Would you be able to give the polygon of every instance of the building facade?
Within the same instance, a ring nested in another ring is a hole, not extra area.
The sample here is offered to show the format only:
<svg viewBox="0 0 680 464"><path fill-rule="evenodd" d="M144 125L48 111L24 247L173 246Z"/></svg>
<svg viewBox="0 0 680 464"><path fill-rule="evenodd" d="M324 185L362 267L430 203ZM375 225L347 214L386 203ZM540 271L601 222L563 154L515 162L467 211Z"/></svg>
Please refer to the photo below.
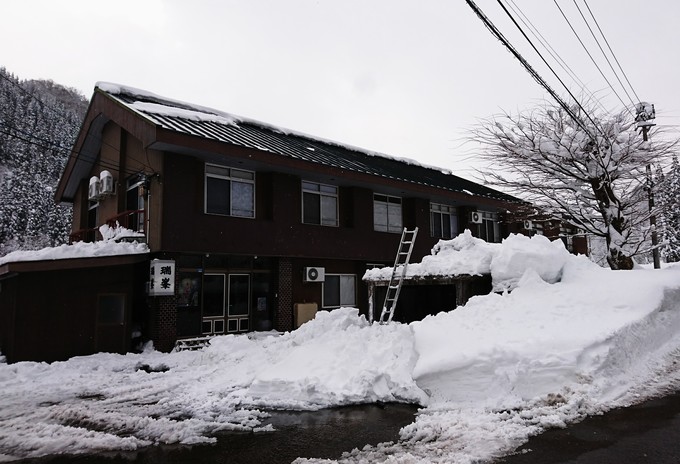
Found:
<svg viewBox="0 0 680 464"><path fill-rule="evenodd" d="M74 204L72 240L101 240L98 228L104 224L135 230L150 247L142 277L137 263L122 263L134 277L122 308L122 331L128 335L107 350L125 352L138 338L151 339L160 350L171 350L177 339L258 330L290 330L296 327L295 308L312 304L322 311L350 305L367 312L367 288L360 280L367 268L392 264L403 228L420 230L411 261L420 261L440 238L452 238L466 228L487 241L497 241L520 226L503 221L518 199L435 168L330 142L122 86L100 83L96 88L83 126L56 192L56 200ZM165 277L165 291L151 291L160 276L150 274L155 259L172 264L172 272ZM89 271L93 284L78 292L98 294L95 269ZM56 358L99 350L96 345L59 354ZM23 273L6 269L2 277L9 282ZM0 292L0 304L6 307L10 292Z"/></svg>

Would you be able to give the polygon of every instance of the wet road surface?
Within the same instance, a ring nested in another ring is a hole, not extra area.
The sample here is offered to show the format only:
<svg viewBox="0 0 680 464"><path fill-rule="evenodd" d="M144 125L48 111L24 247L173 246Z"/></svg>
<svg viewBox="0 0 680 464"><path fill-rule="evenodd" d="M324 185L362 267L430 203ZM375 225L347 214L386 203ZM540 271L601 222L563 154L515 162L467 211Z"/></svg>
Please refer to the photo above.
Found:
<svg viewBox="0 0 680 464"><path fill-rule="evenodd" d="M367 444L376 444L389 441L397 441L400 428L413 422L417 407L412 405L394 404L350 406L309 412L292 412L286 411L272 412L272 417L262 422L264 426L271 422L277 431L260 433L228 432L216 434L217 443L212 445L184 446L152 446L135 452L115 453L106 455L60 456L21 461L21 463L42 464L151 464L166 463L170 464L221 463L235 464L264 463L271 464L284 463L289 464L298 457L330 458L337 459L345 452L357 448L361 449Z"/></svg>
<svg viewBox="0 0 680 464"><path fill-rule="evenodd" d="M579 423L564 429L550 430L532 439L516 451L521 453L498 460L498 464L634 464L642 463L659 464L680 464L680 391L669 396L648 401L632 407L614 410L603 415L590 417Z"/></svg>
<svg viewBox="0 0 680 464"><path fill-rule="evenodd" d="M272 423L277 431L261 433L242 433L226 432L217 435L218 442L212 445L184 446L153 446L134 452L78 456L54 456L36 460L19 461L34 464L81 464L222 463L237 464L260 463L289 463L298 457L309 457L337 459L345 452L365 445L397 440L400 428L413 422L417 407L409 405L387 404L354 406L310 412L276 412L262 424ZM604 415L591 417L564 429L553 429L533 438L513 455L498 459L495 464L680 464L680 391L663 398L654 399L632 407L610 411Z"/></svg>

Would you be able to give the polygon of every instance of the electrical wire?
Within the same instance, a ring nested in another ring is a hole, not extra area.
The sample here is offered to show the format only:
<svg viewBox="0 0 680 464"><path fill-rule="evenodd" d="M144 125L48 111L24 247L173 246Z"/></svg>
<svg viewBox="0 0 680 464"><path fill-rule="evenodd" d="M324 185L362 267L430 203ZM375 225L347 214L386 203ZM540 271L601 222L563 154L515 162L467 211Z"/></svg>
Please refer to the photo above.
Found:
<svg viewBox="0 0 680 464"><path fill-rule="evenodd" d="M56 149L71 152L72 150L47 139L37 137L29 133L0 121L0 125L14 132L14 133L0 130L0 133L16 138L26 143L48 150L52 150ZM115 163L104 160L91 157L80 153L74 152L78 154L81 159L94 165L98 161L102 167L114 169L120 171L119 166ZM127 170L122 171L126 174L133 175L139 172L126 169ZM16 134L16 132L23 134L23 137Z"/></svg>
<svg viewBox="0 0 680 464"><path fill-rule="evenodd" d="M602 53L609 66L620 85L623 90L628 98L631 102L632 106L635 107L635 103L626 88L623 84L607 55L601 45L593 30L590 25L582 11L575 0L573 0L574 4L589 30L598 47Z"/></svg>
<svg viewBox="0 0 680 464"><path fill-rule="evenodd" d="M602 30L599 25L599 24L591 10L586 0L584 0L584 4L585 4L590 14L605 42L610 52L613 57L631 90L637 99L639 103L641 100L635 91L635 90L622 67L611 47Z"/></svg>
<svg viewBox="0 0 680 464"><path fill-rule="evenodd" d="M603 72L584 43L583 42L564 12L557 2L557 0L552 0L558 9L576 37L579 42L591 60L598 71L614 94L618 99L626 110L632 114L631 110L616 91Z"/></svg>
<svg viewBox="0 0 680 464"><path fill-rule="evenodd" d="M598 125L592 118L578 100L572 93L563 81L539 51L515 19L502 2L501 0L497 0L497 2L508 16L541 59L548 68L562 85L577 105L593 125L604 137L606 135L602 132ZM579 124L594 141L595 139L585 125L561 99L550 87L551 95L558 100L558 102L565 110L569 108L568 114L578 122Z"/></svg>
<svg viewBox="0 0 680 464"><path fill-rule="evenodd" d="M63 119L68 119L68 115L62 112L58 111L53 107L49 105L33 93L25 89L14 80L5 75L5 73L0 72L0 77L18 89L27 96L40 104L42 108ZM96 163L98 157L89 156L69 148L59 146L60 149L68 150L69 154L67 161L73 158L79 157L83 160L92 164ZM90 136L97 140L101 144L117 150L120 148L107 142L100 136L90 134ZM111 169L120 170L120 167L113 163L100 159L98 164ZM7 126L5 123L5 126L33 138L37 138L32 134L27 133L15 127ZM132 175L136 174L140 171L129 171L127 169L121 172ZM142 163L143 168L148 168L151 172L155 172L150 165L145 165ZM45 149L52 149L45 146L40 146ZM54 145L54 143L46 140L46 142ZM13 135L6 133L6 135Z"/></svg>
<svg viewBox="0 0 680 464"><path fill-rule="evenodd" d="M580 88L582 93L590 95L591 100L595 102L605 113L607 110L599 99L595 98L590 92L585 84L554 48L550 44L548 41L517 4L513 0L509 0L510 4L508 6L512 9L514 13L518 15L523 24L527 27L534 37L537 39L550 55L567 74L575 81Z"/></svg>

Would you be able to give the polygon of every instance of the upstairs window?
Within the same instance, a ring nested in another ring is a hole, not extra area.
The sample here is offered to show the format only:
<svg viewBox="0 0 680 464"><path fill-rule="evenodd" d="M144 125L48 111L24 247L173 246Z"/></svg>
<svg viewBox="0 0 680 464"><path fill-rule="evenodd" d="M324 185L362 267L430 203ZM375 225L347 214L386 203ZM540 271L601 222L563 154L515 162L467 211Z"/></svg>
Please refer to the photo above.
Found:
<svg viewBox="0 0 680 464"><path fill-rule="evenodd" d="M401 233L403 228L402 223L402 198L386 195L374 194L374 231Z"/></svg>
<svg viewBox="0 0 680 464"><path fill-rule="evenodd" d="M449 239L455 237L458 233L458 221L457 212L455 207L436 203L430 203L431 236L440 238Z"/></svg>
<svg viewBox="0 0 680 464"><path fill-rule="evenodd" d="M338 188L334 186L304 181L302 183L302 196L303 202L302 207L303 213L302 222L306 224L313 224L329 226L338 226Z"/></svg>
<svg viewBox="0 0 680 464"><path fill-rule="evenodd" d="M207 164L205 168L205 213L213 214L251 218L255 217L255 172Z"/></svg>
<svg viewBox="0 0 680 464"><path fill-rule="evenodd" d="M480 232L480 238L490 243L496 243L501 241L499 220L498 213L480 211L482 218L482 222L479 226Z"/></svg>
<svg viewBox="0 0 680 464"><path fill-rule="evenodd" d="M128 214L121 219L121 225L138 232L144 232L144 218L145 200L144 187L146 179L140 175L135 175L127 180L126 185L126 202L125 209Z"/></svg>

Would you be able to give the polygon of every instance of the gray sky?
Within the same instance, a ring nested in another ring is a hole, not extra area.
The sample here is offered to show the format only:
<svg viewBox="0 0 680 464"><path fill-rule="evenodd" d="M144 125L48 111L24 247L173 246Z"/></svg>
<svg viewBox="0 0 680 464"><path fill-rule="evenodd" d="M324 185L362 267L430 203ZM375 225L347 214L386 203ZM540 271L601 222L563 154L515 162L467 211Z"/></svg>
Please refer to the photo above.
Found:
<svg viewBox="0 0 680 464"><path fill-rule="evenodd" d="M89 0L16 0L3 2L0 35L0 64L22 79L45 78L77 89L89 97L97 80L138 87L171 98L203 105L309 134L450 169L466 177L473 176L471 158L478 146L465 141L468 130L480 120L501 112L531 109L548 95L492 35L463 0L192 0L119 0L107 3ZM658 125L680 125L680 60L680 3L676 0L586 0L640 99L655 103ZM619 109L623 106L600 75L551 0L513 0L520 9L586 85L608 108ZM562 96L566 93L493 0L476 0L483 11ZM617 92L629 103L571 0L558 2ZM552 65L575 94L580 89L562 68ZM587 16L584 0L576 0Z"/></svg>

